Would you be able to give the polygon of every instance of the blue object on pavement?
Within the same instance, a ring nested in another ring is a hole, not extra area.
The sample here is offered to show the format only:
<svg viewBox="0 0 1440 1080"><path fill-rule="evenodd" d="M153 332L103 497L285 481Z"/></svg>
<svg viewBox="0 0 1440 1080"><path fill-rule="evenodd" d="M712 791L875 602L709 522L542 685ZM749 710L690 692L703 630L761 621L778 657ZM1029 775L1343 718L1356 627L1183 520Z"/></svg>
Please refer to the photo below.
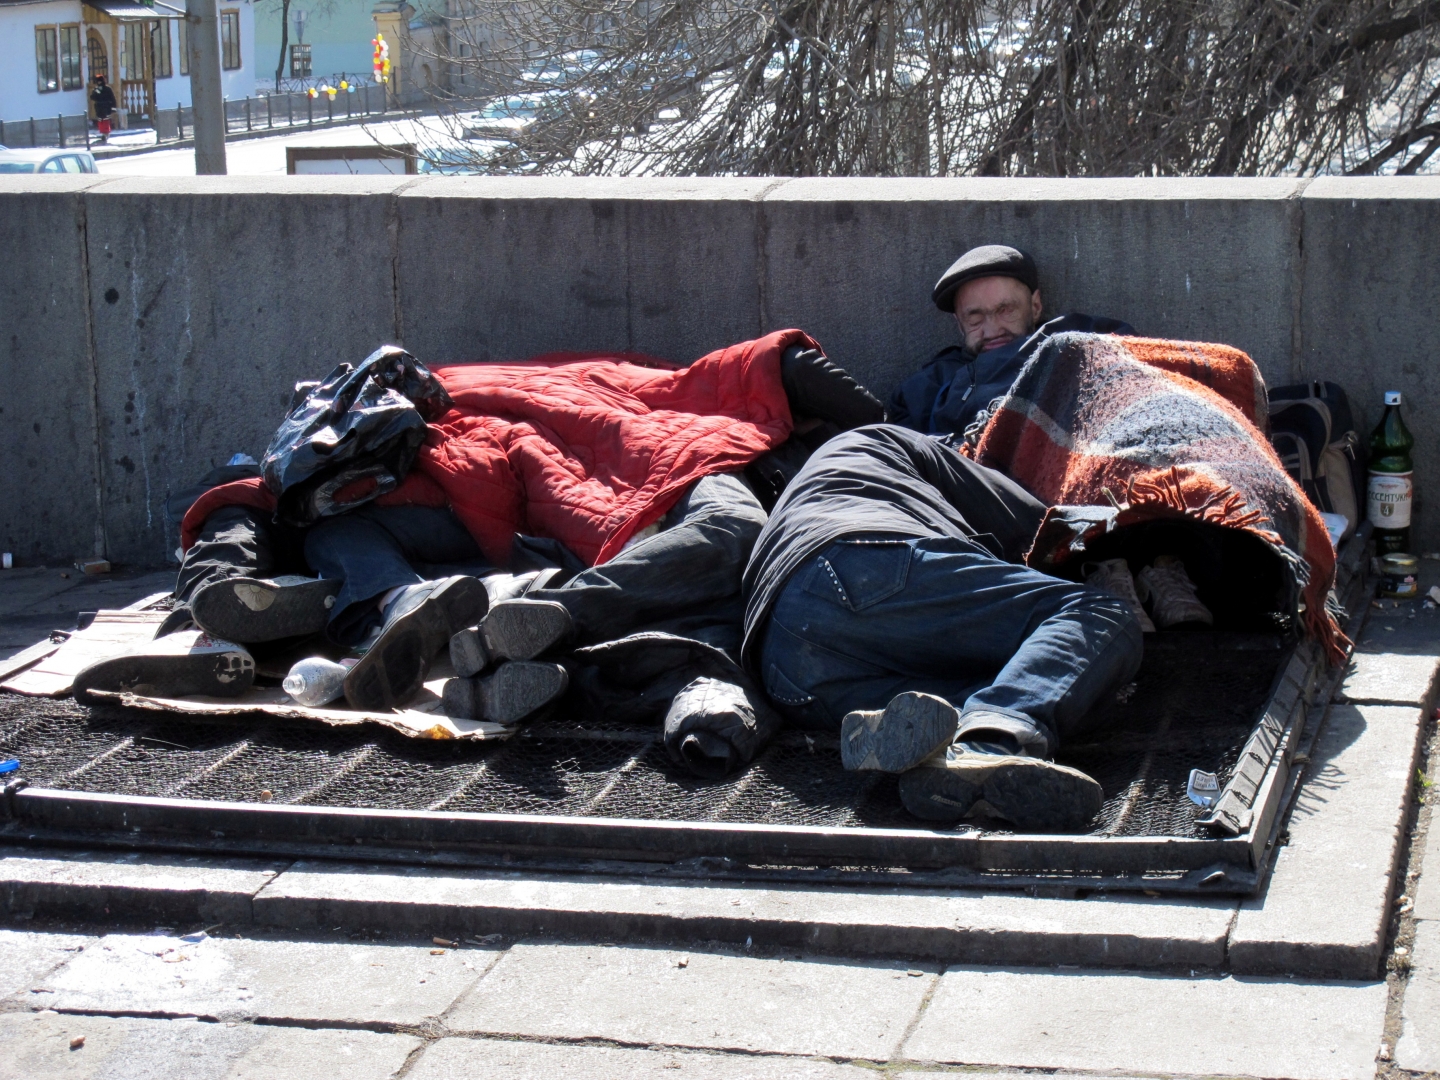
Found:
<svg viewBox="0 0 1440 1080"><path fill-rule="evenodd" d="M20 764L19 760L11 758L0 763L0 774L4 774L12 772L18 771Z"/></svg>

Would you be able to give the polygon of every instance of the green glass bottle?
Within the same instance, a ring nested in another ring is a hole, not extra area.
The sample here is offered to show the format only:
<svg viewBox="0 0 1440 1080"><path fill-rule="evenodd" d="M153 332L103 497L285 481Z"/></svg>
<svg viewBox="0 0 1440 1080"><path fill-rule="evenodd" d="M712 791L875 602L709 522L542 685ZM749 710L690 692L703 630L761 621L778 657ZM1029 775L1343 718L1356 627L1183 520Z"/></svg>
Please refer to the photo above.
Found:
<svg viewBox="0 0 1440 1080"><path fill-rule="evenodd" d="M1368 516L1373 525L1377 553L1409 552L1411 515L1413 496L1413 468L1411 455L1414 439L1404 424L1401 414L1401 393L1397 391L1385 392L1385 409L1383 417L1371 435L1368 486Z"/></svg>

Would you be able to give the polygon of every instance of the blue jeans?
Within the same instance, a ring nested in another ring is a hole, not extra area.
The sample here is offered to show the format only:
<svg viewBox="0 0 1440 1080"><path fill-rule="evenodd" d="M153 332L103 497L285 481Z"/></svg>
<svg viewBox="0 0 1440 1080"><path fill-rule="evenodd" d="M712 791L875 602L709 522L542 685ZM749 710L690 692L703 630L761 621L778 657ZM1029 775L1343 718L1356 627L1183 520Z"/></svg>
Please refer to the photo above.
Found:
<svg viewBox="0 0 1440 1080"><path fill-rule="evenodd" d="M982 730L1009 733L1034 754L1048 757L1063 739L1084 728L1087 714L1101 697L1133 678L1141 661L1143 638L1136 619L1123 601L1109 594L1002 561L974 543L958 539L872 536L841 539L800 565L784 587L770 615L760 655L765 689L786 716L800 726L835 730L849 710L882 708L895 694L915 690L940 696L961 710L961 735Z"/></svg>
<svg viewBox="0 0 1440 1080"><path fill-rule="evenodd" d="M390 589L458 573L480 576L493 570L469 532L448 508L413 506L382 507L367 505L337 516L325 518L310 527L304 539L305 562L322 578L343 581L326 632L332 640L346 645L359 643L381 618L375 601Z"/></svg>

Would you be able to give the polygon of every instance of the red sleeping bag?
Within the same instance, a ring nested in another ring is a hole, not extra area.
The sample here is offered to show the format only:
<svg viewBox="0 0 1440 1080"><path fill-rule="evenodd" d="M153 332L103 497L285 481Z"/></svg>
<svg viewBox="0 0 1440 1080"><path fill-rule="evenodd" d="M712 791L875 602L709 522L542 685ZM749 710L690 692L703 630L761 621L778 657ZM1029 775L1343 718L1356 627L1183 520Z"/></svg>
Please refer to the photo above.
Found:
<svg viewBox="0 0 1440 1080"><path fill-rule="evenodd" d="M434 370L456 406L432 424L410 475L399 488L375 501L377 505L450 505L491 561L506 565L516 532L557 539L592 566L614 557L634 533L660 518L697 478L742 468L789 437L793 421L780 379L780 355L792 345L819 348L806 334L792 328L713 352L682 369L650 358L612 354L552 354L524 362L451 365ZM206 491L184 516L181 543L188 550L211 512L229 504L273 511L275 496L256 479L235 482Z"/></svg>

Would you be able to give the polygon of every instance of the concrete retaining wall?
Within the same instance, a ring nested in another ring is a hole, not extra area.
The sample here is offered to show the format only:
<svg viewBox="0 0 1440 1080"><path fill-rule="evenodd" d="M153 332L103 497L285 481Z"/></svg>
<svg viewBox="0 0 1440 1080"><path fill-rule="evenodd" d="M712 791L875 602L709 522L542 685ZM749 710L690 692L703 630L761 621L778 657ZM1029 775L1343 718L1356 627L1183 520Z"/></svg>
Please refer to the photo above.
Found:
<svg viewBox="0 0 1440 1080"><path fill-rule="evenodd" d="M1345 384L1368 431L1384 389L1402 389L1416 439L1418 502L1440 477L1440 382L1425 331L1440 297L1440 178L1277 180L796 180L327 177L112 179L102 177L0 179L0 320L8 341L0 376L0 545L26 560L90 554L97 543L117 562L162 563L177 543L163 516L163 499L236 451L263 451L294 381L360 358L382 341L400 341L426 362L517 358L552 349L631 349L680 360L785 325L807 328L833 357L882 394L955 335L954 324L929 303L931 283L960 251L977 242L1009 242L1030 249L1040 264L1047 309L1122 316L1146 334L1225 341L1251 353L1272 385L1313 377ZM1440 548L1440 519L1419 510L1420 548Z"/></svg>

